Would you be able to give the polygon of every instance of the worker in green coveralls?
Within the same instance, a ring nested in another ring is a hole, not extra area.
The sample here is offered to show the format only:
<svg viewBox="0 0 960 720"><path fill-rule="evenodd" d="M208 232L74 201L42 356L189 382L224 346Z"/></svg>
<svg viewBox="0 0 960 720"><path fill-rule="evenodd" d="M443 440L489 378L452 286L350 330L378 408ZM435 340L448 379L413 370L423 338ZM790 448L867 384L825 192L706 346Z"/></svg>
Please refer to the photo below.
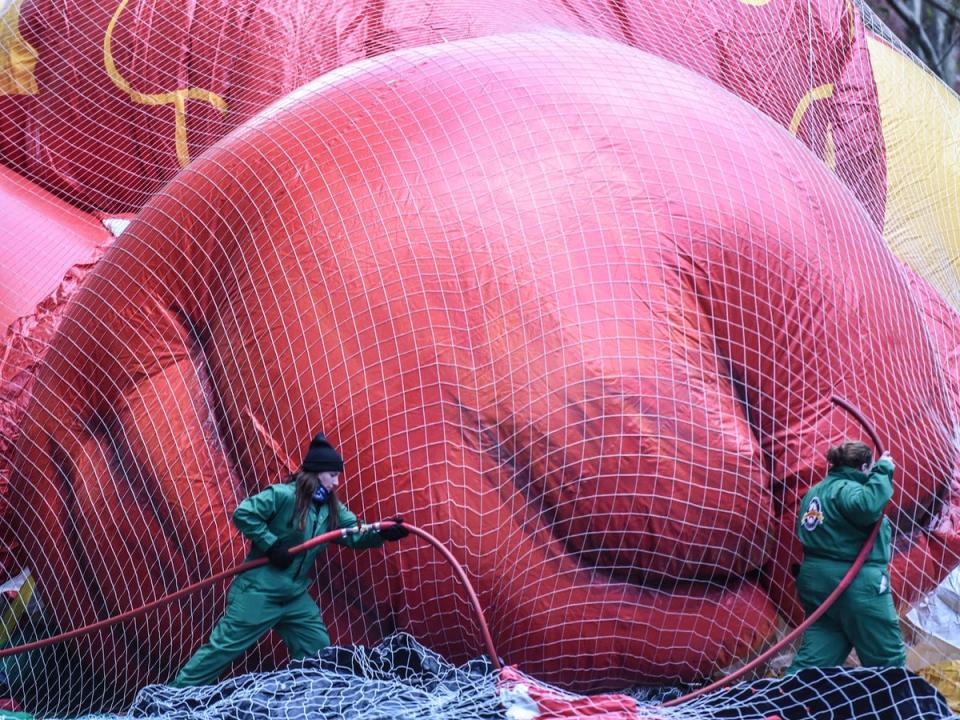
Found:
<svg viewBox="0 0 960 720"><path fill-rule="evenodd" d="M270 563L250 570L236 577L228 593L225 613L215 627L208 642L199 649L180 671L172 685L182 687L213 683L229 664L271 629L276 629L294 659L313 656L331 643L317 605L307 591L313 580L312 569L315 557L326 548L322 545L296 555L289 553L290 548L330 530L358 526L357 517L338 501L335 492L343 465L342 458L321 433L313 439L299 472L292 474L285 483L274 485L243 501L234 512L234 524L252 544L246 561L267 557ZM395 518L397 524L380 530L350 534L333 541L355 549L380 547L385 541L397 541L409 535L400 518Z"/></svg>
<svg viewBox="0 0 960 720"><path fill-rule="evenodd" d="M815 611L839 584L866 541L876 522L882 518L880 530L862 568L841 596L804 634L801 646L787 673L810 667L841 666L854 647L863 666L901 666L905 663L906 651L891 591L888 567L891 557L891 526L882 511L892 497L894 464L887 452L871 468L872 452L863 442L847 442L830 449L827 455L829 470L824 480L812 487L802 501L798 521L798 534L804 549L804 559L796 579L798 594L807 615Z"/></svg>

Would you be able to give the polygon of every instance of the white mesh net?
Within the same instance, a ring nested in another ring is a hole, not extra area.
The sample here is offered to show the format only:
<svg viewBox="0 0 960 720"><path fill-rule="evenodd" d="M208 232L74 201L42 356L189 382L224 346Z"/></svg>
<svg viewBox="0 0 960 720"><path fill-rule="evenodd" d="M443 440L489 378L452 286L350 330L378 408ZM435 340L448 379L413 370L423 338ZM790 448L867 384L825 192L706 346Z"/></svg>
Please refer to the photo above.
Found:
<svg viewBox="0 0 960 720"><path fill-rule="evenodd" d="M321 429L345 458L340 499L365 522L398 515L435 535L467 570L501 658L576 706L576 694L703 683L750 659L803 619L792 574L801 556L795 528L801 497L824 474L826 448L867 433L832 397L858 406L896 461L890 582L902 617L929 596L957 564L960 257L958 98L895 43L870 11L845 0L595 2L567 0L354 2L91 0L14 0L0 18L0 199L4 215L0 318L8 326L0 368L3 573L10 578L2 640L12 646L79 628L140 606L243 560L249 546L230 521L238 502L286 478ZM224 612L227 581L108 629L5 660L12 698L42 715L120 711L143 715L297 716L301 715L481 717L505 712L494 673L481 663L481 627L453 570L427 543L411 538L378 550L329 549L319 557L311 590L334 644L372 646L402 630L451 674L401 692L384 677L345 680L358 704L343 707L339 681L326 674L285 697L275 683L301 682L278 632L269 634L229 667L231 709L217 705L226 691L165 688ZM843 717L854 706L907 719L950 710L905 670L863 671L759 681L748 693L787 698L764 712L798 713L809 695L839 686L821 717ZM668 710L648 701L630 712L668 717L754 717L744 689ZM949 631L905 624L912 671L951 658Z"/></svg>

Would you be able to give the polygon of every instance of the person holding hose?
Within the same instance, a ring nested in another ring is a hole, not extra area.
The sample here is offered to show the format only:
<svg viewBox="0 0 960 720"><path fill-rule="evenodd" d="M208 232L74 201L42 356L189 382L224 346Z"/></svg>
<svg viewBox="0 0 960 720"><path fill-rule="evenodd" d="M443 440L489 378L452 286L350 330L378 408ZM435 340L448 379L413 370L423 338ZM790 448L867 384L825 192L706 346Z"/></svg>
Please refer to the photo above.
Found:
<svg viewBox="0 0 960 720"><path fill-rule="evenodd" d="M906 651L890 587L888 565L891 558L891 526L882 511L892 497L894 464L886 451L872 467L872 450L864 442L846 442L830 449L827 454L829 469L825 479L811 488L802 501L798 519L798 534L804 550L804 559L796 578L797 592L807 615L818 608L844 577L878 521L883 523L864 564L852 582L832 606L805 631L800 648L787 672L792 673L808 667L841 666L854 647L863 666L901 666L905 664Z"/></svg>
<svg viewBox="0 0 960 720"><path fill-rule="evenodd" d="M331 643L317 605L307 592L314 579L311 570L316 556L326 547L321 545L296 555L289 553L290 548L331 530L358 526L358 518L337 500L336 491L344 461L321 432L313 438L299 471L292 474L285 483L273 485L240 503L233 515L234 524L252 545L245 561L268 557L269 563L237 575L228 592L226 609L207 642L187 662L172 683L176 688L213 683L228 665L271 629L276 629L294 659L313 656ZM397 541L409 535L400 518L395 518L396 525L379 530L351 534L333 541L355 549L380 547L386 541Z"/></svg>

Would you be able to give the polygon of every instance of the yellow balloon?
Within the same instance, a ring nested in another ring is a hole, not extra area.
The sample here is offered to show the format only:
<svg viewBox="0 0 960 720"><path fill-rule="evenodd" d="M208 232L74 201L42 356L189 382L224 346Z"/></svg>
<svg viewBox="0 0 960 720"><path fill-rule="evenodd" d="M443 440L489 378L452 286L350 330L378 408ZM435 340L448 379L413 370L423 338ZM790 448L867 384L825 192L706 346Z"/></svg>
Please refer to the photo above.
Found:
<svg viewBox="0 0 960 720"><path fill-rule="evenodd" d="M960 100L944 83L882 40L868 35L868 46L878 93L883 135L886 147L887 189L884 236L890 249L939 291L943 298L960 311Z"/></svg>

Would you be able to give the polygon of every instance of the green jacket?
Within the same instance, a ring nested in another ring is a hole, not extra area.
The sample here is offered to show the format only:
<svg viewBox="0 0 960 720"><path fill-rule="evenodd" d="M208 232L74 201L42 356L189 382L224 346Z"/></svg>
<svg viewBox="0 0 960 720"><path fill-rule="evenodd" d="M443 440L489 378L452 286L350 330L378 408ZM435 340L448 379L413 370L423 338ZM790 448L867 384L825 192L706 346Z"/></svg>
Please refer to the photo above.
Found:
<svg viewBox="0 0 960 720"><path fill-rule="evenodd" d="M868 474L851 467L832 468L823 481L813 486L804 497L797 520L798 535L803 546L805 559L819 559L851 563L860 551L875 523L882 517L882 525L865 564L886 566L891 558L891 529L889 521L882 513L893 494L893 463L881 458Z"/></svg>
<svg viewBox="0 0 960 720"><path fill-rule="evenodd" d="M246 560L254 560L264 557L267 549L279 540L288 548L327 532L329 504L318 505L311 503L303 531L294 521L295 485L291 483L273 485L241 502L233 514L233 522L243 535L253 543ZM315 557L327 547L325 543L297 555L289 568L281 570L268 564L243 573L253 590L275 598L293 598L305 592L315 579L312 570ZM350 534L333 542L356 549L379 547L385 542L378 532L369 531L361 534ZM352 527L358 524L357 517L340 503L339 508L338 527Z"/></svg>

